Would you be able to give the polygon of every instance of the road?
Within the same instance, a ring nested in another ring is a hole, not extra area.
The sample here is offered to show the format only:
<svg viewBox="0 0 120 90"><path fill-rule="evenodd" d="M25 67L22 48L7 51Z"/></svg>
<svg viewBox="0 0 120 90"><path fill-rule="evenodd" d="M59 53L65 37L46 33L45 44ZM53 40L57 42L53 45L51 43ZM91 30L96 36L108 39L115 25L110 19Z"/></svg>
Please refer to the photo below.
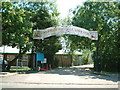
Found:
<svg viewBox="0 0 120 90"><path fill-rule="evenodd" d="M113 75L104 75L94 74L91 70L86 68L87 69L80 67L73 67L71 68L60 68L52 70L46 71L42 71L35 73L20 74L12 75L14 76L3 77L2 79L2 83L0 83L3 89L4 88L118 88L118 78L117 74Z"/></svg>

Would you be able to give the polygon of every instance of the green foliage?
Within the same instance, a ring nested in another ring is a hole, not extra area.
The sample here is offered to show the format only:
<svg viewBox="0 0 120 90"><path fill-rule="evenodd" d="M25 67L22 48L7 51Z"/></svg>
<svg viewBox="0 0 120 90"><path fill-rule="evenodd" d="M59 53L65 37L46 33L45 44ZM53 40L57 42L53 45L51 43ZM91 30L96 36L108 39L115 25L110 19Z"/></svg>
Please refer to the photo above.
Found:
<svg viewBox="0 0 120 90"><path fill-rule="evenodd" d="M28 12L26 11L22 8L21 8L16 4L11 3L13 2L3 2L2 5L2 10L1 8L2 14L2 39L4 40L2 40L3 45L9 45L7 46L17 47L23 51L26 50L26 51L30 50L31 46L32 43L29 41L29 37L25 35L30 34L32 35L32 23L30 22L28 17L26 13Z"/></svg>
<svg viewBox="0 0 120 90"><path fill-rule="evenodd" d="M84 64L90 64L92 60L91 56L92 58L92 53L89 49L85 49L83 50L82 51L82 60Z"/></svg>
<svg viewBox="0 0 120 90"><path fill-rule="evenodd" d="M33 29L44 29L49 27L56 26L58 24L57 19L57 18L59 14L57 11L55 2L45 1L46 2L40 1L42 2L32 2L28 3L29 5L30 10L34 13L35 13L31 19L31 20L34 24ZM36 9L36 13L35 11Z"/></svg>
<svg viewBox="0 0 120 90"><path fill-rule="evenodd" d="M58 21L59 21L57 18L59 14L56 8L56 4L57 3L48 1L42 2L42 1L40 2L33 2L35 3L30 2L29 5L29 9L30 7L31 12L35 13L31 19L31 20L33 23L33 30L36 29L44 29L50 27L52 27L58 25ZM34 40L34 45L36 48L36 52L44 52L46 59L47 57L48 64L51 64L53 68L55 64L54 64L55 62L53 56L56 52L57 52L62 48L60 43L58 39L59 37L54 36L52 37L46 38L43 40ZM33 11L37 10L36 11L36 12Z"/></svg>
<svg viewBox="0 0 120 90"><path fill-rule="evenodd" d="M55 3L47 1L42 1L40 2L30 2L26 3L22 2L3 2L2 5L2 10L1 8L3 18L2 16L3 23L2 21L3 31L3 45L7 45L9 46L16 47L16 46L22 50L23 52L24 50L25 49L30 50L32 45L32 42L30 42L32 37L32 30L37 29L44 29L49 27L56 26L58 24L57 20L57 16L60 14L57 11ZM41 43L40 42L41 46L43 47L40 47L36 50L43 51L41 49L45 48L50 47L50 50L55 50L54 53L57 51L57 46L59 50L60 45L58 41L58 37L51 37L53 38L49 38L45 39L43 44ZM39 44L39 42L36 40L35 44ZM44 49L44 50L46 53L47 51ZM56 45L56 49L52 49L55 48Z"/></svg>
<svg viewBox="0 0 120 90"><path fill-rule="evenodd" d="M17 47L20 49L19 53L24 53L30 50L33 46L33 43L36 48L36 51L44 52L46 54L50 54L54 55L57 51L61 49L61 45L58 40L58 37L52 37L45 39L43 40L45 41L37 40L33 40L32 36L34 28L35 29L44 29L50 27L55 26L58 24L58 20L57 18L59 14L57 11L56 6L56 4L53 0L53 2L45 0L47 1L45 1L43 0L39 2L4 2L3 1L1 10L2 14L2 25L3 35L2 33L3 39L3 45L9 45L7 46ZM17 56L13 61L18 58Z"/></svg>
<svg viewBox="0 0 120 90"><path fill-rule="evenodd" d="M57 51L58 53L58 49L59 50L62 48L60 43L57 37L54 36L54 37L47 38L42 41L43 40L38 41L40 40L36 41L35 42L37 52L44 52L45 54L49 54L54 55Z"/></svg>
<svg viewBox="0 0 120 90"><path fill-rule="evenodd" d="M78 50L81 46L81 49L83 44L85 46L82 48L91 48L92 52L94 49L94 56L95 70L99 71L103 70L108 71L117 71L119 70L118 67L120 64L119 58L120 59L119 53L120 55L119 49L120 51L119 44L119 35L120 33L118 29L119 29L119 25L120 17L119 19L120 11L120 7L119 9L120 3L118 2L85 2L83 6L78 6L73 12L74 16L72 22L73 25L87 29L92 31L96 31L97 30L99 35L98 36L99 40L95 42L95 41L88 40L82 39L81 40L75 36L71 38L70 39L74 47L75 43L76 43L76 48L78 48Z"/></svg>
<svg viewBox="0 0 120 90"><path fill-rule="evenodd" d="M72 25L71 20L71 19L68 15L66 18L62 19L58 22L60 22L60 25Z"/></svg>
<svg viewBox="0 0 120 90"><path fill-rule="evenodd" d="M34 17L32 18L31 19L31 20L34 24L33 29L43 29L54 26L58 25L58 21L57 18L59 14L57 11L55 2L51 3L53 2L45 1L47 2L39 2L35 3L31 3L29 4L35 6L33 7L38 7L37 10L36 14L32 16ZM44 41L40 40L34 40L34 44L36 47L36 51L44 52L45 54L49 54L54 55L57 51L61 49L61 45L59 41L58 42L58 37L54 36L55 37L50 37L43 40Z"/></svg>

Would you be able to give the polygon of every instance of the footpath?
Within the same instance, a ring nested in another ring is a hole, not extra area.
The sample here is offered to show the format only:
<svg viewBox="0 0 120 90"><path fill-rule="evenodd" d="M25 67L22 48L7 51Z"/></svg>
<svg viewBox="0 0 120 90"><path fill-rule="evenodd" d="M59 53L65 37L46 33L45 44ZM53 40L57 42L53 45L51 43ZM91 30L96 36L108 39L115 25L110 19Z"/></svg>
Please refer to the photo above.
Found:
<svg viewBox="0 0 120 90"><path fill-rule="evenodd" d="M0 78L5 77L16 75L19 73L16 72L12 73L8 72L0 72Z"/></svg>

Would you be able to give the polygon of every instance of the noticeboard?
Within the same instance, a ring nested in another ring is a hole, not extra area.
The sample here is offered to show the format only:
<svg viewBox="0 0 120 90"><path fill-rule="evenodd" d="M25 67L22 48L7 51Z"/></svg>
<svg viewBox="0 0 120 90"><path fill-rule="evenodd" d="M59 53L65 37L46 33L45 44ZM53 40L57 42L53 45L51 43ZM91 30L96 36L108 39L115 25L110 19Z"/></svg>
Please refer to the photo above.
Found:
<svg viewBox="0 0 120 90"><path fill-rule="evenodd" d="M36 55L36 61L44 61L44 53L40 52L37 52Z"/></svg>

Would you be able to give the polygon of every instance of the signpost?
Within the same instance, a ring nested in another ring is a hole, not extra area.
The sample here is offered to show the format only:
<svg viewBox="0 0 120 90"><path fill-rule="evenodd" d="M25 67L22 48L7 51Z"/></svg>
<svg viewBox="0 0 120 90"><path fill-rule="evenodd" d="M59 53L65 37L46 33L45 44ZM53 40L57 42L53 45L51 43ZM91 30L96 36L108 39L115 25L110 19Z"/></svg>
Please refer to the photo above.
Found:
<svg viewBox="0 0 120 90"><path fill-rule="evenodd" d="M44 61L44 53L40 52L37 52L36 55L36 61Z"/></svg>
<svg viewBox="0 0 120 90"><path fill-rule="evenodd" d="M40 52L37 52L36 55L36 69L38 66L38 61L42 61L41 62L43 61L43 63L45 59L44 58L44 53Z"/></svg>
<svg viewBox="0 0 120 90"><path fill-rule="evenodd" d="M45 57L44 61L41 61L41 63L42 65L40 70L48 70L48 68L47 59Z"/></svg>

